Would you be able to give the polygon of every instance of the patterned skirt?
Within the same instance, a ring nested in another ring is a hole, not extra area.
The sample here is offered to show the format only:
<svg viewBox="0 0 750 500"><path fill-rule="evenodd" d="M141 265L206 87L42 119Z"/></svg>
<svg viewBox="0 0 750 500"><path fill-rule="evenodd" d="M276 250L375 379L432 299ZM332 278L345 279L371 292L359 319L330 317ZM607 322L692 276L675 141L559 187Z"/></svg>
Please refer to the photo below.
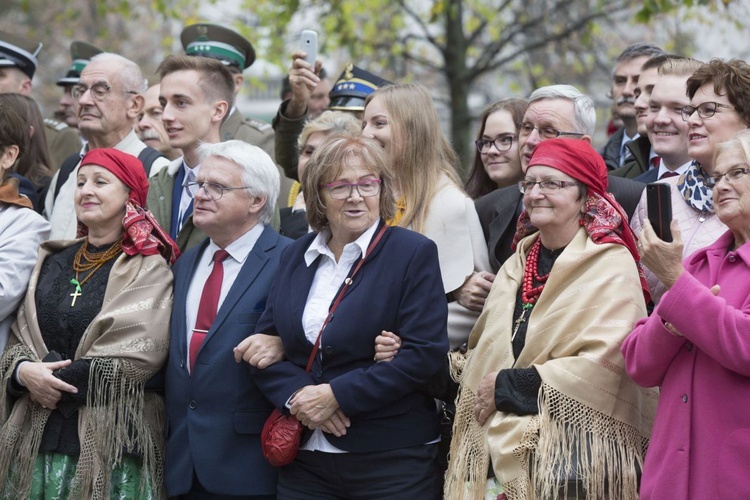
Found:
<svg viewBox="0 0 750 500"><path fill-rule="evenodd" d="M34 466L30 500L38 500L67 499L76 470L78 457L54 453L40 453L36 459ZM110 482L110 499L125 499L153 500L154 496L148 478L142 478L141 460L131 456L123 456L122 462L114 468Z"/></svg>

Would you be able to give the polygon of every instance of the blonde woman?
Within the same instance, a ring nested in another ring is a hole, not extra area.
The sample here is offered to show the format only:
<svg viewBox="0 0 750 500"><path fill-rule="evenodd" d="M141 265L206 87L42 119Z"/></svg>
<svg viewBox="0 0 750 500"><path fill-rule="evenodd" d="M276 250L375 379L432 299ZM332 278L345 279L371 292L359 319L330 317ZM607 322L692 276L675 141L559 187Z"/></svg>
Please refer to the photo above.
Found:
<svg viewBox="0 0 750 500"><path fill-rule="evenodd" d="M375 140L389 153L396 180L398 210L393 224L417 231L433 240L437 244L444 291L449 302L448 331L451 348L456 348L465 342L482 308L492 281L486 246L481 227L473 202L462 189L456 169L457 157L440 129L440 120L429 93L423 86L416 84L400 84L380 88L366 99L362 134ZM481 286L466 284L468 280L476 272L482 277Z"/></svg>

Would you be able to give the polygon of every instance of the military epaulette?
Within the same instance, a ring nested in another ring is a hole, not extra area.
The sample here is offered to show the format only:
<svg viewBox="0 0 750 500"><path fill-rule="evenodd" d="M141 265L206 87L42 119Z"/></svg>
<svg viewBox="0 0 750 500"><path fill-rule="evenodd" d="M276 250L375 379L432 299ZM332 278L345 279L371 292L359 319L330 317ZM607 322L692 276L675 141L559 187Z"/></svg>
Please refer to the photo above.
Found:
<svg viewBox="0 0 750 500"><path fill-rule="evenodd" d="M258 130L258 131L265 132L272 128L271 124L255 119L251 118L244 118L243 122Z"/></svg>
<svg viewBox="0 0 750 500"><path fill-rule="evenodd" d="M44 118L44 123L48 126L56 130L56 131L60 131L68 126L67 125L67 124L51 118Z"/></svg>

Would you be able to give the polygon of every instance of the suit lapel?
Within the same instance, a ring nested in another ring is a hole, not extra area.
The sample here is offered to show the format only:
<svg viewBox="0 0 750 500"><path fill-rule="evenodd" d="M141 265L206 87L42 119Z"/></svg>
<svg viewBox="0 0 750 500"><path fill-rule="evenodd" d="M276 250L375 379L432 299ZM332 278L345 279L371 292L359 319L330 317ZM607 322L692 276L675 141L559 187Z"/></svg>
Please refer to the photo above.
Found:
<svg viewBox="0 0 750 500"><path fill-rule="evenodd" d="M228 317L235 307L237 303L246 291L252 287L255 281L269 261L268 251L273 248L278 240L278 236L271 228L267 226L247 257L234 282L230 288L204 341L203 345L210 341L216 331Z"/></svg>
<svg viewBox="0 0 750 500"><path fill-rule="evenodd" d="M515 223L517 217L516 213L521 197L520 191L512 187L513 191L509 191L507 196L501 196L495 207L497 215L491 222L489 228L490 242L489 246L490 252L490 258L498 269L503 263L497 261L498 250L497 247L500 243L500 239L505 233L510 225Z"/></svg>

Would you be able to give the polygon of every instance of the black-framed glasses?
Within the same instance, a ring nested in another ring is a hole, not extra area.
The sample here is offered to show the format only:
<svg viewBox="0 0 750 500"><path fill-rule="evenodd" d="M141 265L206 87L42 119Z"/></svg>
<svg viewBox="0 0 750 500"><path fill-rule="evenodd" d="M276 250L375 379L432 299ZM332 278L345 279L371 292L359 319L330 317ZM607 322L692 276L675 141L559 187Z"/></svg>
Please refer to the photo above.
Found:
<svg viewBox="0 0 750 500"><path fill-rule="evenodd" d="M708 187L712 188L716 186L722 178L726 179L728 183L732 184L737 181L745 175L750 174L750 168L742 167L737 167L739 168L734 168L722 174L713 174L709 176L705 179L705 183Z"/></svg>
<svg viewBox="0 0 750 500"><path fill-rule="evenodd" d="M71 93L72 98L79 101L87 91L90 91L93 98L98 101L103 101L108 96L112 89L111 86L104 82L100 82L89 87L83 84L78 84L72 87ZM125 91L125 93L136 95L139 93L135 91Z"/></svg>
<svg viewBox="0 0 750 500"><path fill-rule="evenodd" d="M736 109L734 107L721 103L711 101L702 103L698 106L686 105L681 108L681 116L683 121L687 122L692 114L697 111L699 117L704 119L714 116L719 107L726 108L732 110Z"/></svg>
<svg viewBox="0 0 750 500"><path fill-rule="evenodd" d="M566 132L558 130L552 127L536 127L533 123L527 122L518 123L519 136L529 136L534 130L538 130L540 136L546 139L553 139L562 136L571 136L582 137L586 134L571 132Z"/></svg>
<svg viewBox="0 0 750 500"><path fill-rule="evenodd" d="M513 142L517 137L511 134L500 136L493 139L480 139L474 142L479 153L488 153L490 150L492 145L494 145L497 151L500 152L507 151L511 149Z"/></svg>
<svg viewBox="0 0 750 500"><path fill-rule="evenodd" d="M325 187L328 191L332 199L346 199L350 197L355 187L361 197L370 197L378 195L380 191L381 179L368 179L353 183L341 182L337 182L326 184L322 184L321 187Z"/></svg>
<svg viewBox="0 0 750 500"><path fill-rule="evenodd" d="M204 191L205 195L208 199L213 201L221 199L225 191L231 191L235 190L248 189L248 186L236 187L226 187L216 183L208 182L188 182L186 186L191 197L195 198L198 192L202 188Z"/></svg>
<svg viewBox="0 0 750 500"><path fill-rule="evenodd" d="M518 182L519 191L522 193L530 192L536 184L542 193L556 192L565 187L576 186L580 184L574 181L554 180L549 180L535 181L526 179Z"/></svg>

